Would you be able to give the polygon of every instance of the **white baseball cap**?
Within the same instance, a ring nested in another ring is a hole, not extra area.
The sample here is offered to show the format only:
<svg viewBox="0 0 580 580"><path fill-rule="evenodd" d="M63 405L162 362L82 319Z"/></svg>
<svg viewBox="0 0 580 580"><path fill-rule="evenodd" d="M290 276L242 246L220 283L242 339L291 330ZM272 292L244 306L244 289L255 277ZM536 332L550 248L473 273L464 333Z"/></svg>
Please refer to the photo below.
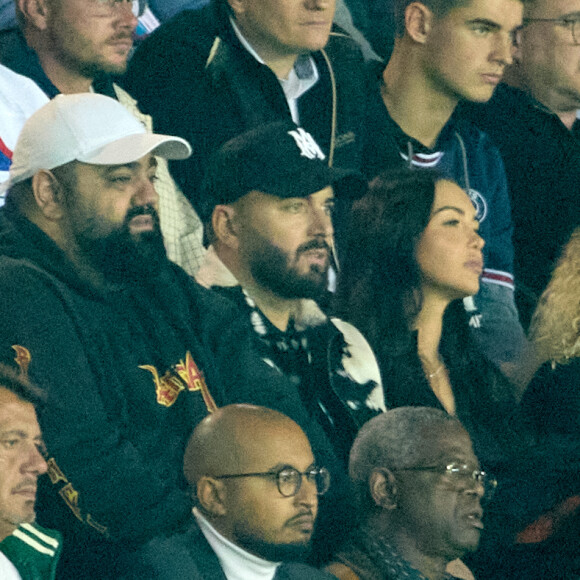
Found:
<svg viewBox="0 0 580 580"><path fill-rule="evenodd" d="M21 131L14 150L7 188L29 178L42 169L49 170L76 160L95 165L119 165L133 162L150 153L169 159L185 159L191 155L191 147L187 141L178 137L149 133L144 125L139 121L119 102L107 96L91 93L58 95L29 118Z"/></svg>

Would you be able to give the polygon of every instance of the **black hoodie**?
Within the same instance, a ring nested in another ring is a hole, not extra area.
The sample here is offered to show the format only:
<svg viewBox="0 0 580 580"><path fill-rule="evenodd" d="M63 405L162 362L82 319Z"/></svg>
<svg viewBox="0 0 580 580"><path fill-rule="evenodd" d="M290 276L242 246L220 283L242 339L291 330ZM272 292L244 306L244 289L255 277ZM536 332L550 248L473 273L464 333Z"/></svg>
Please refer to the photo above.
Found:
<svg viewBox="0 0 580 580"><path fill-rule="evenodd" d="M316 433L312 433L298 400L294 400L285 380L254 353L253 332L229 302L200 287L179 268L167 260L158 271L137 282L97 289L81 279L63 251L42 231L18 213L9 202L0 212L0 361L19 365L47 395L47 403L38 416L49 454L49 477L42 482L37 504L39 523L62 531L65 539L62 564L80 566L58 577L114 578L117 555L135 549L141 542L176 526L190 518L190 495L182 470L183 449L194 426L208 413L212 400L219 406L227 403L246 402L272 407L293 417L310 434L316 451Z"/></svg>

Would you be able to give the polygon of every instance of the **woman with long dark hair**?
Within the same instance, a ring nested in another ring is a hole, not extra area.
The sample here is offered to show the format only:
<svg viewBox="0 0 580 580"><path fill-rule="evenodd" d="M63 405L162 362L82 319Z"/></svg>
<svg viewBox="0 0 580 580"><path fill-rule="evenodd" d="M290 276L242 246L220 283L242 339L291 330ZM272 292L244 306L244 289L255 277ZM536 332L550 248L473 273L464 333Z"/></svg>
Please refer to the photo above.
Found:
<svg viewBox="0 0 580 580"><path fill-rule="evenodd" d="M503 457L519 438L515 425L516 405L511 385L503 376L478 350L471 338L467 318L461 299L477 293L483 264L482 249L484 242L479 235L475 209L469 197L458 185L434 173L422 170L380 175L371 184L368 194L354 205L350 222L348 251L340 274L336 306L339 316L354 324L368 339L377 356L382 374L387 408L410 405L439 407L458 417L471 434L480 459L494 461Z"/></svg>

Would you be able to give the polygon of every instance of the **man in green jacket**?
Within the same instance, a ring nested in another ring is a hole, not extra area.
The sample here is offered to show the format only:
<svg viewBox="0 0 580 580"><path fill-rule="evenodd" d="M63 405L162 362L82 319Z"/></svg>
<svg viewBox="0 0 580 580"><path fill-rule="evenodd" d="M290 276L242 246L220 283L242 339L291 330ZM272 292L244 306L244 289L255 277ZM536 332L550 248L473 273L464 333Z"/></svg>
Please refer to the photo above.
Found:
<svg viewBox="0 0 580 580"><path fill-rule="evenodd" d="M36 414L36 405L42 401L40 392L6 366L0 365L0 578L7 580L46 580L55 578L56 564L60 553L61 539L59 533L34 525L36 492L38 477L47 472L47 464L43 456L43 442Z"/></svg>

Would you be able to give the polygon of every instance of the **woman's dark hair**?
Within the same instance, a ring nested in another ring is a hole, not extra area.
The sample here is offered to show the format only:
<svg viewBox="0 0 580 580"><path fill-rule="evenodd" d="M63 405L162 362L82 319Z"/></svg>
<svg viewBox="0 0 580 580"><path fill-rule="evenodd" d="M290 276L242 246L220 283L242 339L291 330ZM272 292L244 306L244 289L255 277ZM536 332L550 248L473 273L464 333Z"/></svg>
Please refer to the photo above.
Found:
<svg viewBox="0 0 580 580"><path fill-rule="evenodd" d="M416 247L429 221L437 182L446 178L433 171L407 171L381 174L371 182L368 193L354 204L349 226L347 253L339 277L335 306L335 314L354 325L365 335L377 357L383 380L387 407L397 406L402 403L390 399L392 385L397 388L403 385L412 399L415 386L420 390L427 382L418 359L416 335L412 325L422 306L421 273L416 258ZM486 359L473 342L466 314L461 299L450 302L445 312L439 350L448 370L454 393L458 417L474 439L481 439L480 432L493 433L497 448L514 439L515 404L512 387L495 366Z"/></svg>
<svg viewBox="0 0 580 580"><path fill-rule="evenodd" d="M370 184L368 193L353 205L349 226L346 258L341 266L336 301L336 314L351 322L365 335L381 359L383 349L392 354L408 348L411 324L421 309L421 273L415 257L416 246L429 221L435 195L435 185L442 177L432 171L405 171L384 173L376 177Z"/></svg>

